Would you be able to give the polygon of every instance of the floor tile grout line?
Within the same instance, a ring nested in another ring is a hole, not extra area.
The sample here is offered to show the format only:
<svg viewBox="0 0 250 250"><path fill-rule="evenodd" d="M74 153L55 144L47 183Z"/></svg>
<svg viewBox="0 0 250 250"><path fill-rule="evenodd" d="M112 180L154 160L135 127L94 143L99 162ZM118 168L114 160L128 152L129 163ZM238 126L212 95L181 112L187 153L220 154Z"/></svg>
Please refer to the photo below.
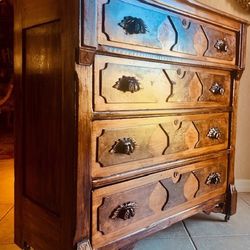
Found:
<svg viewBox="0 0 250 250"><path fill-rule="evenodd" d="M239 234L223 235L218 234L216 235L195 235L191 237L194 238L221 238L226 237L224 238L229 237L250 237L250 234Z"/></svg>
<svg viewBox="0 0 250 250"><path fill-rule="evenodd" d="M250 207L250 205L244 198L240 197L238 198L242 200L240 201L243 201L246 205Z"/></svg>
<svg viewBox="0 0 250 250"><path fill-rule="evenodd" d="M14 207L14 205L12 205L11 208L8 209L8 210L2 218L0 218L0 222L9 214Z"/></svg>
<svg viewBox="0 0 250 250"><path fill-rule="evenodd" d="M199 250L198 249L189 231L188 230L188 229L184 221L182 221L182 222L184 229L188 236L191 243L195 250Z"/></svg>

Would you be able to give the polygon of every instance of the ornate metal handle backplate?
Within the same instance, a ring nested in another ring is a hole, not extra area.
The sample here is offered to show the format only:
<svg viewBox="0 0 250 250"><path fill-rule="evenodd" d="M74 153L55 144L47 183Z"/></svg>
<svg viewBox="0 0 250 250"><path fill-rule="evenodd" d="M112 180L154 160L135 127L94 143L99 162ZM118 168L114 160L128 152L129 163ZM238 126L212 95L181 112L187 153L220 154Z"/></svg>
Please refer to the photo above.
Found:
<svg viewBox="0 0 250 250"><path fill-rule="evenodd" d="M130 219L130 218L135 216L135 210L137 206L136 202L127 202L123 204L118 206L112 213L110 217L112 218L110 219L117 219L119 218L125 220Z"/></svg>
<svg viewBox="0 0 250 250"><path fill-rule="evenodd" d="M211 172L207 178L206 183L208 185L216 185L220 183L221 181L221 175L219 173L215 172L212 173Z"/></svg>
<svg viewBox="0 0 250 250"><path fill-rule="evenodd" d="M212 127L214 128L210 128L208 133L207 136L208 137L212 139L219 139L221 135L221 133L219 129L220 128Z"/></svg>
<svg viewBox="0 0 250 250"><path fill-rule="evenodd" d="M129 92L133 93L138 91L142 88L138 80L134 77L126 76L122 76L122 78L119 78L119 79L113 87L123 92Z"/></svg>
<svg viewBox="0 0 250 250"><path fill-rule="evenodd" d="M216 82L211 86L210 91L215 95L224 95L225 91L223 87L224 86L222 86L218 83Z"/></svg>
<svg viewBox="0 0 250 250"><path fill-rule="evenodd" d="M125 16L121 22L117 24L125 30L126 34L144 34L148 31L147 28L146 24L144 22L141 18L138 18L130 16Z"/></svg>
<svg viewBox="0 0 250 250"><path fill-rule="evenodd" d="M227 52L228 50L228 44L225 38L223 40L221 39L217 40L217 41L214 46L219 52Z"/></svg>
<svg viewBox="0 0 250 250"><path fill-rule="evenodd" d="M114 153L127 154L129 155L134 152L136 145L136 141L132 138L125 138L117 140L110 151L110 153Z"/></svg>

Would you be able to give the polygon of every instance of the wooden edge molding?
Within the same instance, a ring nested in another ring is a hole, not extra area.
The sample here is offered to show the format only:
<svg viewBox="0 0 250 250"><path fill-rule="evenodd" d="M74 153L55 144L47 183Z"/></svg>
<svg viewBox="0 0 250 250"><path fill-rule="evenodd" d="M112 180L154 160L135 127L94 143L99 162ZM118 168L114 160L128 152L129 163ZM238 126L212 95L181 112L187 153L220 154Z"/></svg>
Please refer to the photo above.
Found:
<svg viewBox="0 0 250 250"><path fill-rule="evenodd" d="M198 8L203 11L207 11L211 13L213 13L220 16L223 16L229 19L234 20L238 22L242 22L249 25L250 23L249 21L243 18L238 17L229 13L219 10L218 9L201 2L198 0L187 0L185 1L184 1L186 5L197 9ZM169 6L173 8L175 7L175 8L179 10L179 8L176 8L177 7L173 6L173 2L172 0L168 1L160 0L148 0L146 1L151 1L155 3L157 3L163 6ZM182 0L177 0L177 2L182 2Z"/></svg>
<svg viewBox="0 0 250 250"><path fill-rule="evenodd" d="M244 69L239 69L232 72L232 77L236 80L240 80L244 71Z"/></svg>
<svg viewBox="0 0 250 250"><path fill-rule="evenodd" d="M77 246L77 250L92 250L92 247L89 240L85 240L83 241L78 243Z"/></svg>
<svg viewBox="0 0 250 250"><path fill-rule="evenodd" d="M96 48L92 47L79 47L76 53L76 62L81 65L88 66L92 65L94 61L94 57L96 53Z"/></svg>
<svg viewBox="0 0 250 250"><path fill-rule="evenodd" d="M174 161L167 162L160 164L155 165L144 168L133 170L127 172L116 174L110 176L94 179L92 181L93 188L99 188L104 186L107 185L115 184L122 181L126 181L132 178L133 179L141 177L145 175L146 174L153 174L157 172L170 170L176 167L179 167L191 164L198 162L216 158L222 156L226 154L230 154L230 150L223 150L216 153L213 153L201 156L196 156L184 159L182 159L172 162Z"/></svg>

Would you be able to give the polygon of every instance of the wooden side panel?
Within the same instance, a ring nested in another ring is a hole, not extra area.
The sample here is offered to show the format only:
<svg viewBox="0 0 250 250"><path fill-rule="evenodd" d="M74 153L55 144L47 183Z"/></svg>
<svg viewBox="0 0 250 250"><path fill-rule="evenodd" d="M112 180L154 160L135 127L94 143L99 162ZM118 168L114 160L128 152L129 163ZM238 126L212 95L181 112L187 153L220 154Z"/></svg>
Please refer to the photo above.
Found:
<svg viewBox="0 0 250 250"><path fill-rule="evenodd" d="M24 96L24 112L25 116L24 120L25 134L24 149L25 183L25 193L29 198L46 207L54 213L60 213L59 209L60 203L59 197L61 169L61 122L62 89L61 82L61 51L60 24L59 21L37 26L26 30L24 34L24 74L24 87L25 91Z"/></svg>
<svg viewBox="0 0 250 250"><path fill-rule="evenodd" d="M68 250L74 248L74 240L76 200L75 192L76 188L75 182L76 178L76 160L75 156L76 150L76 113L75 60L75 50L77 39L77 1L55 0L36 1L24 0L15 0L15 73L16 95L16 115L15 127L16 137L15 160L15 242L22 248L29 246L39 250L53 250L57 249Z"/></svg>

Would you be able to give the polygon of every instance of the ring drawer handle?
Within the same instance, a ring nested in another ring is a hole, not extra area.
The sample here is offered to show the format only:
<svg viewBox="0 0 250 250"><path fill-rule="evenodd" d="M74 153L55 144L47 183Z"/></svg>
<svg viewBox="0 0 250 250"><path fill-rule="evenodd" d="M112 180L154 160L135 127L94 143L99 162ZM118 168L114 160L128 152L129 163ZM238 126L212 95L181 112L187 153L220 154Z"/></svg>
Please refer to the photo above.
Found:
<svg viewBox="0 0 250 250"><path fill-rule="evenodd" d="M228 44L225 38L223 40L221 39L217 40L217 41L214 46L219 52L227 52L228 50Z"/></svg>
<svg viewBox="0 0 250 250"><path fill-rule="evenodd" d="M207 178L206 183L208 185L216 185L220 183L221 183L221 175L219 173L215 172L212 173L211 172Z"/></svg>
<svg viewBox="0 0 250 250"><path fill-rule="evenodd" d="M212 127L214 128L210 128L208 133L207 136L208 137L212 139L219 139L221 135L221 133L219 129L220 128Z"/></svg>
<svg viewBox="0 0 250 250"><path fill-rule="evenodd" d="M141 85L138 80L134 77L126 76L122 76L116 83L113 87L123 92L129 92L133 93L139 91L141 89L142 89Z"/></svg>
<svg viewBox="0 0 250 250"><path fill-rule="evenodd" d="M135 216L135 210L137 206L136 202L128 202L118 206L112 213L111 215L111 219L117 219L119 218L125 220L130 219L130 218Z"/></svg>
<svg viewBox="0 0 250 250"><path fill-rule="evenodd" d="M112 147L112 150L111 148L110 153L116 153L125 154L129 155L134 152L136 145L136 141L132 138L124 138L122 139L118 139Z"/></svg>
<svg viewBox="0 0 250 250"><path fill-rule="evenodd" d="M144 34L148 31L145 22L140 18L129 16L125 16L121 22L117 24L125 30L126 34L131 34L129 35L136 34Z"/></svg>
<svg viewBox="0 0 250 250"><path fill-rule="evenodd" d="M211 86L210 91L215 95L224 95L225 91L225 89L218 83L216 82Z"/></svg>

